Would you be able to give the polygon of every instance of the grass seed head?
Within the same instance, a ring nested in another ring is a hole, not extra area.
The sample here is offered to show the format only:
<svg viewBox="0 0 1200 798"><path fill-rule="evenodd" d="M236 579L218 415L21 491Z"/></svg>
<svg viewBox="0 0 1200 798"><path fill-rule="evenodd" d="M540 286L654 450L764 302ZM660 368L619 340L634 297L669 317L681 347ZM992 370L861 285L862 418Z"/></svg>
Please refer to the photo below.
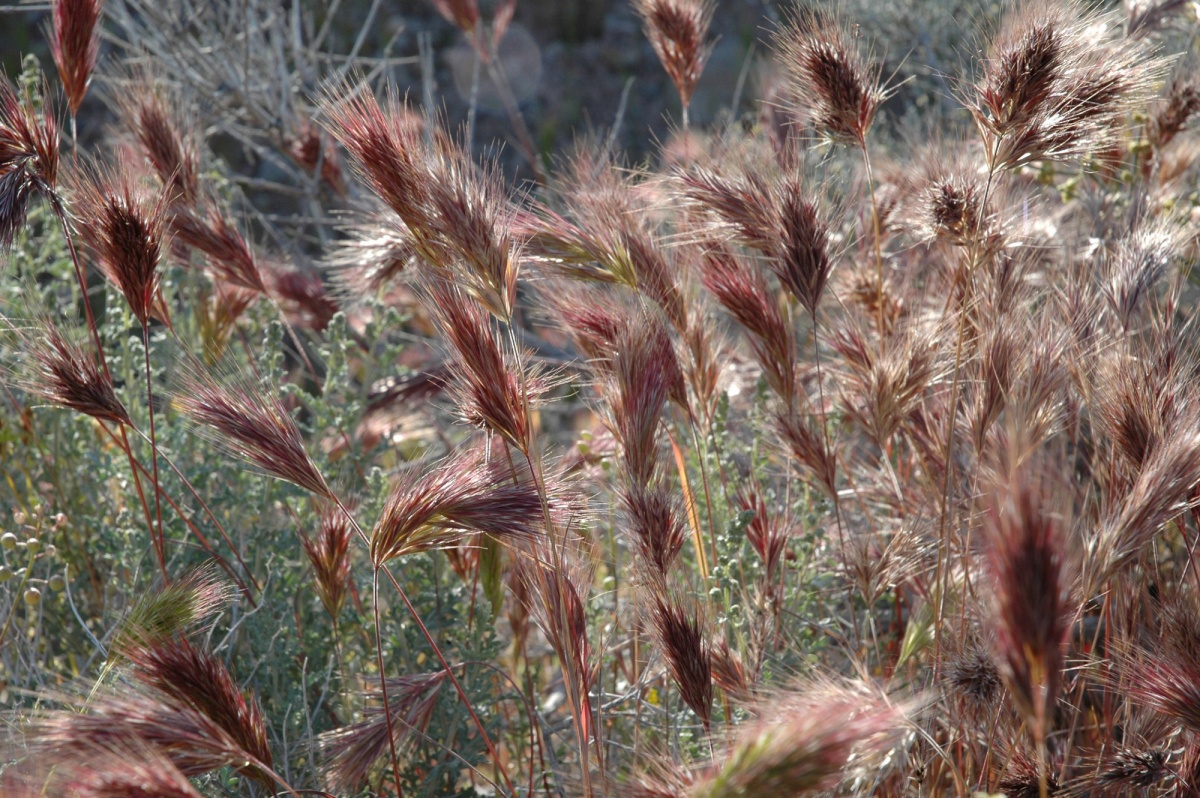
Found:
<svg viewBox="0 0 1200 798"><path fill-rule="evenodd" d="M54 0L51 4L50 47L72 114L77 113L89 86L99 51L100 23L103 7L103 0Z"/></svg>
<svg viewBox="0 0 1200 798"><path fill-rule="evenodd" d="M332 493L321 473L305 449L303 440L294 420L277 398L268 395L248 384L223 386L210 374L195 366L186 378L173 403L195 423L207 429L218 445L274 477L294 484L320 497L332 497Z"/></svg>
<svg viewBox="0 0 1200 798"><path fill-rule="evenodd" d="M774 42L793 97L800 107L806 110L811 124L820 132L835 140L863 147L876 113L886 94L880 86L878 69L866 64L856 42L838 19L825 11L802 6L774 35Z"/></svg>
<svg viewBox="0 0 1200 798"><path fill-rule="evenodd" d="M642 21L645 32L665 70L675 86L685 107L690 105L691 97L713 47L706 39L715 7L713 0L634 0L634 6Z"/></svg>

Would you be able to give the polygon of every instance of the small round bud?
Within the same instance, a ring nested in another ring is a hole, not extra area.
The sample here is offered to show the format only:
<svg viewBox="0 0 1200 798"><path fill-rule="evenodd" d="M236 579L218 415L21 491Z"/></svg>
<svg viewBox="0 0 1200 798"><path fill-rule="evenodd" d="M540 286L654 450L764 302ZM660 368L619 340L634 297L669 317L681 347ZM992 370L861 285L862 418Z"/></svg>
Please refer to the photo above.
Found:
<svg viewBox="0 0 1200 798"><path fill-rule="evenodd" d="M13 512L13 518L14 522L18 525L23 525L25 522L27 517L25 513L21 510L17 510Z"/></svg>
<svg viewBox="0 0 1200 798"><path fill-rule="evenodd" d="M7 532L0 536L0 547L10 551L16 548L17 544L17 538L15 534L10 532Z"/></svg>
<svg viewBox="0 0 1200 798"><path fill-rule="evenodd" d="M57 574L50 577L48 581L48 585L51 590L55 592L58 592L63 590L65 586L65 580L63 576Z"/></svg>
<svg viewBox="0 0 1200 798"><path fill-rule="evenodd" d="M27 605L34 606L38 605L41 600L41 593L39 589L31 586L26 591L24 594L24 600Z"/></svg>
<svg viewBox="0 0 1200 798"><path fill-rule="evenodd" d="M31 537L26 542L26 547L30 554L35 554L41 550L41 543L39 539L35 537Z"/></svg>
<svg viewBox="0 0 1200 798"><path fill-rule="evenodd" d="M53 544L46 544L45 552L48 557L54 557L57 552L56 546Z"/></svg>
<svg viewBox="0 0 1200 798"><path fill-rule="evenodd" d="M7 582L12 579L14 575L12 570L8 566L0 565L0 583Z"/></svg>

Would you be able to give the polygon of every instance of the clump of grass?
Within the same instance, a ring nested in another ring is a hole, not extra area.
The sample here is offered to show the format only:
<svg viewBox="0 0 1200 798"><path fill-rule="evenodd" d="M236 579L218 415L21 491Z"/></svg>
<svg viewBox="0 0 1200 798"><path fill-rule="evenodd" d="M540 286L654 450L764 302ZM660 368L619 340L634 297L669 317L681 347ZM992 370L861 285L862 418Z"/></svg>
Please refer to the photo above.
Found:
<svg viewBox="0 0 1200 798"><path fill-rule="evenodd" d="M692 129L686 113L711 50L721 6L697 0L638 0L631 7L683 105L686 145L628 166L612 138L582 140L554 170L526 151L537 180L525 185L477 150L474 106L461 133L429 104L349 77L387 66L367 53L375 11L348 42L331 10L278 14L179 0L178 60L160 32L135 59L119 43L165 12L139 0L107 0L113 64L95 63L98 4L62 1L51 19L59 83L73 119L88 86L117 112L114 130L85 128L74 157L61 157L54 93L35 67L0 85L0 310L5 321L0 500L0 663L14 718L2 789L99 796L332 791L377 796L460 794L598 796L1187 794L1200 773L1200 565L1200 359L1196 332L1197 86L1184 57L1169 76L1177 3L1132 5L1124 15L1068 0L1015 3L954 78L965 126L930 117L918 143L894 134L912 88L883 80L889 57L844 11L793 7L770 36L780 88L760 115ZM463 35L504 98L500 48L516 4L445 1L430 7ZM504 108L523 151L528 136L515 103Z"/></svg>

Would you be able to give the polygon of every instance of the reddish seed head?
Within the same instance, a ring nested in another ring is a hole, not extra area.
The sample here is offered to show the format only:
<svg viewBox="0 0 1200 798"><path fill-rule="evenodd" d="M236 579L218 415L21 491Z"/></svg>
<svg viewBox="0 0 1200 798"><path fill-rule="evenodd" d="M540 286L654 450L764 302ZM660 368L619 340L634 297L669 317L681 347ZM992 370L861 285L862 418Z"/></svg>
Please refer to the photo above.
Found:
<svg viewBox="0 0 1200 798"><path fill-rule="evenodd" d="M429 224L425 182L427 177L416 158L424 149L419 130L408 116L392 110L385 112L371 91L355 91L348 100L336 95L329 95L321 105L331 134L353 155L355 168L375 192L400 218L417 237L428 228Z"/></svg>
<svg viewBox="0 0 1200 798"><path fill-rule="evenodd" d="M835 496L836 468L835 459L825 446L819 429L814 429L812 421L801 418L793 412L783 411L776 418L776 425L784 444L791 455L803 466L807 469L819 488L830 497Z"/></svg>
<svg viewBox="0 0 1200 798"><path fill-rule="evenodd" d="M837 785L852 757L857 760L889 745L902 724L902 713L871 696L853 695L839 689L825 696L822 689L814 694L776 697L769 706L763 706L762 719L744 724L722 761L701 775L689 796L797 796L814 794Z"/></svg>
<svg viewBox="0 0 1200 798"><path fill-rule="evenodd" d="M33 370L22 385L32 393L54 404L80 412L102 421L127 425L131 424L127 411L117 396L111 379L104 370L94 352L66 339L60 330L49 319L45 318L37 336L23 334L24 344Z"/></svg>
<svg viewBox="0 0 1200 798"><path fill-rule="evenodd" d="M531 431L528 408L537 398L540 390L531 376L522 373L523 365L505 356L497 333L488 316L455 285L440 282L436 280L430 289L432 305L444 334L453 348L456 368L454 375L459 403L468 422L496 433L520 451L526 451L530 443Z"/></svg>
<svg viewBox="0 0 1200 798"><path fill-rule="evenodd" d="M542 521L542 504L532 483L527 480L514 481L512 474L501 469L498 463L486 463L480 450L472 449L462 451L423 475L412 468L397 480L371 536L371 559L377 568L393 558L416 552L446 547L468 532L483 532L502 539L531 538Z"/></svg>
<svg viewBox="0 0 1200 798"><path fill-rule="evenodd" d="M341 197L346 195L347 189L339 155L332 140L308 119L303 118L297 131L291 136L287 146L287 151L294 161L306 169L309 173L314 174L319 170L321 178L334 193Z"/></svg>
<svg viewBox="0 0 1200 798"><path fill-rule="evenodd" d="M440 689L447 675L445 671L409 675L387 679L388 710L391 715L392 742L388 738L389 723L382 706L373 703L363 710L364 720L320 735L318 742L324 772L329 788L341 792L356 792L367 782L375 766L388 755L393 741L399 754L411 750L427 729L435 709ZM379 702L383 696L377 692L368 692L367 697Z"/></svg>
<svg viewBox="0 0 1200 798"><path fill-rule="evenodd" d="M199 184L199 158L191 126L177 116L166 99L158 93L151 77L147 77L120 102L121 112L126 126L135 138L143 154L168 192L171 201L193 209L200 199Z"/></svg>
<svg viewBox="0 0 1200 798"><path fill-rule="evenodd" d="M0 79L0 246L9 246L24 222L28 201L34 191L52 194L57 184L59 131L48 102L43 105L40 120L32 97L27 90L19 97L7 79Z"/></svg>
<svg viewBox="0 0 1200 798"><path fill-rule="evenodd" d="M568 698L577 708L581 735L585 744L591 739L592 715L589 697L598 675L599 662L594 661L583 598L588 595L593 573L577 553L566 548L557 554L557 566L550 565L556 558L551 554L549 541L545 537L536 539L530 556L516 559L517 578L523 583L522 595L529 601L529 612L550 642L558 656L568 688Z"/></svg>
<svg viewBox="0 0 1200 798"><path fill-rule="evenodd" d="M328 614L336 620L340 614L348 591L350 571L350 543L352 535L352 528L344 513L330 504L322 508L319 517L317 535L312 537L302 533L301 540L304 551L313 569L317 585L317 592Z"/></svg>
<svg viewBox="0 0 1200 798"><path fill-rule="evenodd" d="M276 398L267 396L248 386L223 387L208 373L193 371L175 398L175 405L195 422L210 429L215 442L237 456L253 464L266 473L299 486L319 496L332 497L331 492L319 470L306 452L300 432L292 418Z"/></svg>
<svg viewBox="0 0 1200 798"><path fill-rule="evenodd" d="M670 338L664 326L651 315L630 317L615 341L612 370L614 395L610 402L613 433L622 446L623 459L631 484L640 486L649 485L657 464L658 431L660 418L668 400L678 395L683 385L682 377Z"/></svg>
<svg viewBox="0 0 1200 798"><path fill-rule="evenodd" d="M430 267L444 278L453 278L491 313L504 321L511 316L515 299L519 261L512 232L514 214L500 173L494 164L477 166L463 147L438 130L432 144L427 144L416 128L397 110L384 111L370 92L357 92L352 100L329 99L324 103L332 134L352 153L358 170L382 200L397 214L406 226L415 250Z"/></svg>
<svg viewBox="0 0 1200 798"><path fill-rule="evenodd" d="M1122 748L1103 760L1097 779L1100 785L1109 790L1149 787L1168 777L1171 772L1168 761L1169 752L1159 749L1140 751Z"/></svg>
<svg viewBox="0 0 1200 798"><path fill-rule="evenodd" d="M744 663L740 655L731 649L723 638L711 647L711 672L714 683L723 689L732 698L736 700L745 700L750 696L749 683Z"/></svg>
<svg viewBox="0 0 1200 798"><path fill-rule="evenodd" d="M814 127L835 140L865 146L865 137L886 94L879 87L877 72L865 66L857 47L838 20L824 12L806 9L794 15L786 27L776 32L775 43L790 81L791 89L801 107L807 109Z"/></svg>
<svg viewBox="0 0 1200 798"><path fill-rule="evenodd" d="M84 173L77 188L78 213L81 220L81 231L102 272L124 297L134 315L142 325L148 325L152 315L161 315L163 304L159 295L159 261L165 249L166 197L161 191L155 194L138 185L126 173L106 174L92 168Z"/></svg>
<svg viewBox="0 0 1200 798"><path fill-rule="evenodd" d="M986 64L982 80L976 87L979 103L987 113L988 126L1000 135L1029 123L1051 96L1059 77L1073 56L1072 49L1080 46L1063 5L1052 5L1037 7L1027 3L1021 11L1011 16L993 46L993 52Z"/></svg>
<svg viewBox="0 0 1200 798"><path fill-rule="evenodd" d="M819 215L815 205L803 197L798 183L790 182L783 189L781 212L783 250L781 259L773 264L780 280L810 314L815 313L833 266L828 250L829 242L828 228Z"/></svg>
<svg viewBox="0 0 1200 798"><path fill-rule="evenodd" d="M1148 135L1155 148L1160 150L1172 141L1200 111L1200 79L1196 75L1197 64L1188 62L1185 68L1178 71L1151 115L1148 125Z"/></svg>
<svg viewBox="0 0 1200 798"><path fill-rule="evenodd" d="M476 0L429 0L432 4L443 17L461 30L465 35L473 36L481 18L479 9Z"/></svg>
<svg viewBox="0 0 1200 798"><path fill-rule="evenodd" d="M78 701L78 706L86 706L86 713L75 708L49 714L33 728L29 737L31 749L65 761L78 761L101 750L115 746L146 745L165 756L186 776L198 776L227 766L266 785L266 775L250 760L253 755L242 747L223 727L203 713L152 688L144 688L145 692L134 692L127 689Z"/></svg>
<svg viewBox="0 0 1200 798"><path fill-rule="evenodd" d="M104 0L53 0L51 4L52 18L50 29L50 46L72 114L77 112L86 94L96 62L99 48L99 26Z"/></svg>
<svg viewBox="0 0 1200 798"><path fill-rule="evenodd" d="M183 637L145 647L136 647L127 652L138 679L170 698L173 702L191 709L207 718L220 728L259 764L271 767L272 757L261 709L256 701L246 699L223 662L212 654L194 646ZM256 766L247 773L265 784L271 784L270 779Z"/></svg>
<svg viewBox="0 0 1200 798"><path fill-rule="evenodd" d="M215 209L210 209L207 221L187 208L176 208L171 217L171 228L178 242L197 249L205 255L209 267L227 282L266 295L268 290L264 274L250 245L238 230L229 224L226 218Z"/></svg>
<svg viewBox="0 0 1200 798"><path fill-rule="evenodd" d="M672 496L665 486L658 484L652 487L633 487L623 493L622 502L628 516L628 523L639 553L645 563L660 577L665 577L672 563L682 547L685 536L685 529Z"/></svg>
<svg viewBox="0 0 1200 798"><path fill-rule="evenodd" d="M977 86L971 111L984 140L989 166L994 170L1016 168L1035 160L1065 160L1083 156L1111 140L1123 128L1125 113L1148 97L1151 84L1165 63L1151 57L1143 42L1112 35L1112 19L1069 0L1023 4L1009 17L996 40Z"/></svg>
<svg viewBox="0 0 1200 798"><path fill-rule="evenodd" d="M412 267L420 255L405 227L385 212L370 214L344 227L345 237L340 239L325 260L326 265L332 273L331 278L337 293L349 305L374 296Z"/></svg>
<svg viewBox="0 0 1200 798"><path fill-rule="evenodd" d="M700 719L706 731L710 728L713 693L713 686L711 670L711 652L706 621L698 605L687 608L670 596L659 593L652 597L652 610L654 626L659 644L662 649L670 672L680 690L682 699Z"/></svg>
<svg viewBox="0 0 1200 798"><path fill-rule="evenodd" d="M185 776L164 756L145 744L132 743L127 745L116 745L69 764L64 763L56 770L63 775L61 785L72 798L202 798Z"/></svg>
<svg viewBox="0 0 1200 798"><path fill-rule="evenodd" d="M751 334L751 345L772 390L786 402L791 402L795 396L795 338L792 326L788 323L761 272L755 265L745 262L724 247L713 245L706 249L703 261L703 279L705 286L721 304Z"/></svg>
<svg viewBox="0 0 1200 798"><path fill-rule="evenodd" d="M1032 475L1020 474L1012 485L994 495L987 512L988 560L993 589L997 665L1013 697L1039 736L1049 730L1053 719L1073 610L1070 600L1070 581L1061 536L1061 521L1050 507L1047 488L1034 482Z"/></svg>
<svg viewBox="0 0 1200 798"><path fill-rule="evenodd" d="M787 533L782 524L768 513L766 504L760 492L754 487L741 490L735 499L736 505L740 511L754 513L746 527L747 540L755 551L763 561L769 583L773 583L782 562L787 542Z"/></svg>
<svg viewBox="0 0 1200 798"><path fill-rule="evenodd" d="M666 72L676 87L684 107L690 105L692 95L711 50L711 44L705 41L715 6L712 0L634 0L635 9L642 18L645 31Z"/></svg>
<svg viewBox="0 0 1200 798"><path fill-rule="evenodd" d="M294 325L319 332L324 331L338 310L338 304L326 291L324 283L317 271L274 264L268 271L270 294L279 304Z"/></svg>

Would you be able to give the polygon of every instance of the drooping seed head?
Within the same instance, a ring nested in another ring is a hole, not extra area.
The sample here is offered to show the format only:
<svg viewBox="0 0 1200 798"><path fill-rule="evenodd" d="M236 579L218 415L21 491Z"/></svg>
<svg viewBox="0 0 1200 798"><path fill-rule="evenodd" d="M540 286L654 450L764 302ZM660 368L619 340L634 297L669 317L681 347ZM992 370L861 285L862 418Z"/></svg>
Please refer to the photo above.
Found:
<svg viewBox="0 0 1200 798"><path fill-rule="evenodd" d="M22 332L21 335L31 370L21 381L21 386L33 394L56 405L74 410L102 421L126 425L132 423L125 407L117 396L113 383L94 351L68 339L49 318L44 318L35 333Z"/></svg>
<svg viewBox="0 0 1200 798"><path fill-rule="evenodd" d="M0 248L11 245L16 232L23 226L29 199L35 191L48 195L53 193L57 184L59 161L59 130L49 103L44 103L39 116L30 88L25 89L20 96L6 78L0 78Z"/></svg>
<svg viewBox="0 0 1200 798"><path fill-rule="evenodd" d="M204 255L209 268L224 281L264 295L268 294L267 277L249 242L215 207L210 207L206 220L198 213L186 208L174 208L169 224L177 242L200 251Z"/></svg>
<svg viewBox="0 0 1200 798"><path fill-rule="evenodd" d="M184 637L144 646L135 646L126 653L133 664L135 677L179 705L187 707L204 716L220 728L260 765L271 768L272 756L262 711L256 700L247 698L238 687L224 662L211 653L192 644ZM247 773L265 784L271 783L269 777L256 766Z"/></svg>
<svg viewBox="0 0 1200 798"><path fill-rule="evenodd" d="M293 483L319 496L332 498L332 493L319 470L305 449L302 437L293 419L278 399L248 385L223 386L209 373L193 368L174 400L174 404L194 422L204 427L217 445L274 477Z"/></svg>
<svg viewBox="0 0 1200 798"><path fill-rule="evenodd" d="M232 594L229 588L218 578L213 567L203 567L191 571L179 578L141 595L121 622L111 649L120 655L135 647L151 647L167 640L185 635L225 607Z"/></svg>
<svg viewBox="0 0 1200 798"><path fill-rule="evenodd" d="M394 743L398 755L407 755L422 738L433 716L440 690L447 676L446 670L423 674L413 674L387 679L388 712L391 716L392 740L388 738L389 722L385 709L378 703L371 703L363 711L363 720L320 734L317 747L321 758L321 768L329 788L337 791L352 792L359 790L368 780L378 763L387 757ZM365 695L374 702L382 702L382 693L372 690Z"/></svg>
<svg viewBox="0 0 1200 798"><path fill-rule="evenodd" d="M1047 485L1038 483L1024 472L1014 477L1012 484L998 489L988 505L985 528L988 542L987 558L992 581L996 664L1012 695L1033 728L1043 734L1050 728L1060 685L1073 608L1070 598L1070 577L1062 540L1062 522L1050 504Z"/></svg>
<svg viewBox="0 0 1200 798"><path fill-rule="evenodd" d="M690 798L731 798L735 796L772 795L809 796L837 785L853 755L857 759L890 746L903 721L903 712L872 697L820 690L812 694L776 697L759 720L744 724L722 761L697 778L686 794Z"/></svg>
<svg viewBox="0 0 1200 798"><path fill-rule="evenodd" d="M503 540L532 538L543 519L542 503L530 479L517 479L494 463L487 462L479 449L466 449L423 474L412 468L398 478L371 536L371 558L377 568L393 558L416 552L446 547L467 533L482 532Z"/></svg>
<svg viewBox="0 0 1200 798"><path fill-rule="evenodd" d="M707 620L697 604L687 606L667 591L655 590L651 598L651 612L657 641L664 654L668 669L680 691L682 699L700 719L706 731L710 728L713 696L711 649Z"/></svg>

